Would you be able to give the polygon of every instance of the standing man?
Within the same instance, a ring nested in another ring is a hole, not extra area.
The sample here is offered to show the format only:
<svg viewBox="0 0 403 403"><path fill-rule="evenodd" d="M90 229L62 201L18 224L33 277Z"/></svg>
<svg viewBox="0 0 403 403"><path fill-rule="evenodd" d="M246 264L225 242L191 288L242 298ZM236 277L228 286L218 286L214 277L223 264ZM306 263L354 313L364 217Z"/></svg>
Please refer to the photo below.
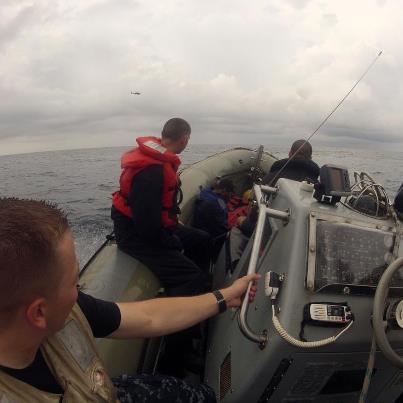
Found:
<svg viewBox="0 0 403 403"><path fill-rule="evenodd" d="M235 281L232 285L217 292L192 297L155 299L137 302L115 303L94 298L78 290L79 270L73 239L65 214L54 205L41 201L0 198L0 402L88 402L92 403L145 402L216 402L213 391L206 385L191 385L174 377L141 375L129 377L128 382L118 382L118 394L106 371L96 347L95 338L105 337L119 339L138 337L154 337L180 330L206 319L229 307L238 307L250 281L258 280L258 274L243 277ZM254 298L256 287L252 285L250 299Z"/></svg>
<svg viewBox="0 0 403 403"><path fill-rule="evenodd" d="M169 295L194 295L206 290L207 278L206 273L209 267L209 235L203 231L184 226L178 222L179 207L182 197L177 171L181 162L178 156L187 146L192 131L188 122L180 118L172 118L165 123L160 138L152 137L137 137L137 146L124 154L121 161L122 171L120 178L120 190L114 193L111 215L114 222L114 231L119 248L145 264L159 279Z"/></svg>

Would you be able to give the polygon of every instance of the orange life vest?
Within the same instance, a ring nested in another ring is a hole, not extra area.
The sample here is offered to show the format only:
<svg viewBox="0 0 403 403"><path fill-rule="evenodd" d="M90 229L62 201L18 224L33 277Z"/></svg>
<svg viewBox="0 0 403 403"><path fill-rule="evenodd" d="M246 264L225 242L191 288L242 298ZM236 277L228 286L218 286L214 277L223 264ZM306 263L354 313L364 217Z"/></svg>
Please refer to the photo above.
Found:
<svg viewBox="0 0 403 403"><path fill-rule="evenodd" d="M228 228L232 228L237 225L237 219L241 216L247 216L249 212L249 203L248 201L244 201L241 197L237 196L232 196L230 200L227 202L228 214Z"/></svg>
<svg viewBox="0 0 403 403"><path fill-rule="evenodd" d="M181 162L178 156L171 152L161 145L161 139L154 137L140 137L136 139L138 146L130 150L123 155L121 161L122 172L120 178L120 190L114 193L112 201L115 208L121 213L128 217L133 218L131 208L127 205L127 200L134 177L145 168L152 165L162 165L163 169L163 182L161 219L163 227L171 227L177 225L179 209L177 198L180 191L180 182L177 173L178 168Z"/></svg>

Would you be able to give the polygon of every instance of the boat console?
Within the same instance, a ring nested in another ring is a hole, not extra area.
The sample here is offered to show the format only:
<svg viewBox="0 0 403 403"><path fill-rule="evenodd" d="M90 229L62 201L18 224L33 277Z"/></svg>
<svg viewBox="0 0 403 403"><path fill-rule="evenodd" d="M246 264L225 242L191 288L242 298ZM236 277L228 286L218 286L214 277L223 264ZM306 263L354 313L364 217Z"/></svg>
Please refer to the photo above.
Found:
<svg viewBox="0 0 403 403"><path fill-rule="evenodd" d="M279 178L276 188L254 184L254 193L260 210L255 232L234 272L226 271L225 265L217 264L214 276L222 282L216 286L224 287L246 273L258 272L262 275L257 296L251 305L245 297L240 311L229 311L212 319L210 324L205 376L205 381L215 390L218 400L224 402L368 402L393 402L403 395L403 332L403 269L403 235L401 224L383 188L365 173L354 173L354 184L350 186L348 172L342 167L326 166L321 169L321 183L316 185Z"/></svg>

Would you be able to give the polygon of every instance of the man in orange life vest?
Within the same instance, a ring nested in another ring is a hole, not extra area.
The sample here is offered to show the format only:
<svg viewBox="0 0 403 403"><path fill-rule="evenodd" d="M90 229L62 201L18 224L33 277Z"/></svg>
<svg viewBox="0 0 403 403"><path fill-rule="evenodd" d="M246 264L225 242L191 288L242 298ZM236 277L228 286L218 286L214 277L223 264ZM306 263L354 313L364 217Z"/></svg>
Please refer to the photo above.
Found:
<svg viewBox="0 0 403 403"><path fill-rule="evenodd" d="M178 156L186 147L190 137L191 128L188 122L180 118L172 118L165 123L160 138L152 137L137 137L137 146L124 154L121 161L122 171L120 178L120 190L114 193L111 214L114 224L115 235L119 248L145 264L159 279L169 295L177 296L192 295L205 291L207 282L209 235L204 231L184 226L178 222L179 206L178 200L181 196L180 183L177 173L178 168L181 162Z"/></svg>

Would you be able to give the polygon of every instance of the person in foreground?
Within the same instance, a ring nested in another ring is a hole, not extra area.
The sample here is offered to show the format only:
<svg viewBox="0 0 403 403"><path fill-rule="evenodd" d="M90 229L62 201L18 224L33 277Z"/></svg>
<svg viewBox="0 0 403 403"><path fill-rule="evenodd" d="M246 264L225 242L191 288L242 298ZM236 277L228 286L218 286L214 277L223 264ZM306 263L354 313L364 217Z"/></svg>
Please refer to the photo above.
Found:
<svg viewBox="0 0 403 403"><path fill-rule="evenodd" d="M79 269L75 251L73 237L64 213L54 205L41 201L1 198L0 203L0 402L119 402L114 385L108 376L96 349L94 337L108 337L117 339L158 336L178 331L219 313L218 298L212 293L190 297L163 298L131 303L115 303L96 299L78 290ZM215 401L214 392L206 385L192 386L181 380L170 377L155 377L143 375L132 377L121 402ZM258 280L259 275L250 275L237 280L230 287L220 290L227 307L238 307L250 281ZM252 300L256 292L255 284L249 296Z"/></svg>

